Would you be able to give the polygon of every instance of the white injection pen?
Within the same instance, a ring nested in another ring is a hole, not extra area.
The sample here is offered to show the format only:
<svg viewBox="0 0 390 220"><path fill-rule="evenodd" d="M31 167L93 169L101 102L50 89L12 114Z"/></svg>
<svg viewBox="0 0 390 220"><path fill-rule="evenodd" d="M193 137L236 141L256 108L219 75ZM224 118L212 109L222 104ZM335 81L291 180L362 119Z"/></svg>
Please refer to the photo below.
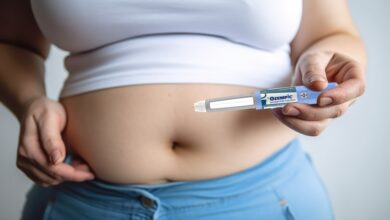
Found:
<svg viewBox="0 0 390 220"><path fill-rule="evenodd" d="M254 109L258 110L265 109L280 108L284 106L289 103L296 103L294 102L309 104L316 104L318 96L322 93L337 86L337 83L331 81L325 89L321 91L317 91L311 90L304 86L295 86L276 88L262 90L258 90L251 94L243 95L227 96L225 97L202 100L194 103L194 110L197 112L215 112L237 110L250 109Z"/></svg>

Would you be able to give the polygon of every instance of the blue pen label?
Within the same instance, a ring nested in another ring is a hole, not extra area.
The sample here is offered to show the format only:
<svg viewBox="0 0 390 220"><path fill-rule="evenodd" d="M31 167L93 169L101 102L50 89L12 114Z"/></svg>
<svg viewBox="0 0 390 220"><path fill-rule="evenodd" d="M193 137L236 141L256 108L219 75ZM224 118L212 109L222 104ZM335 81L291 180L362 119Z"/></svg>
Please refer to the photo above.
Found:
<svg viewBox="0 0 390 220"><path fill-rule="evenodd" d="M284 88L270 89L262 91L261 94L261 100L263 108L264 109L268 109L282 107L287 104L297 102L297 93L295 88L293 87L286 87Z"/></svg>

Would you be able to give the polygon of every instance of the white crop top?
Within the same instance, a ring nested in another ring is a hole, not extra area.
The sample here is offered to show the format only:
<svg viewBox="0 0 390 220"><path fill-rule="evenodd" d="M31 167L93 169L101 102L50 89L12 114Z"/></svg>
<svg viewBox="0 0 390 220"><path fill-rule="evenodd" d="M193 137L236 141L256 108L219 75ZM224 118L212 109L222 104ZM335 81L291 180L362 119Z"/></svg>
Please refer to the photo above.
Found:
<svg viewBox="0 0 390 220"><path fill-rule="evenodd" d="M31 0L32 8L36 20L44 35L54 44L69 53L65 59L65 67L69 73L59 97L70 96L100 89L129 85L153 83L209 83L237 85L264 88L290 84L291 74L290 49L289 44L294 37L299 27L302 11L302 0L129 0Z"/></svg>

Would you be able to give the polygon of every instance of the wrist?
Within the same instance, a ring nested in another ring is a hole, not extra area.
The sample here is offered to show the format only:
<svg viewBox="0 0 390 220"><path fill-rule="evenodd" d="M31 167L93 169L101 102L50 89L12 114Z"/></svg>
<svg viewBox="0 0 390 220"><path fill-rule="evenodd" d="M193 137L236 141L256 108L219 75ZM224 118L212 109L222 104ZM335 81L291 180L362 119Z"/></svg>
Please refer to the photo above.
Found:
<svg viewBox="0 0 390 220"><path fill-rule="evenodd" d="M36 94L38 95L31 96L25 99L20 101L20 106L16 114L15 114L19 122L22 122L28 111L31 105L31 104L40 99L45 99L48 97L44 94Z"/></svg>

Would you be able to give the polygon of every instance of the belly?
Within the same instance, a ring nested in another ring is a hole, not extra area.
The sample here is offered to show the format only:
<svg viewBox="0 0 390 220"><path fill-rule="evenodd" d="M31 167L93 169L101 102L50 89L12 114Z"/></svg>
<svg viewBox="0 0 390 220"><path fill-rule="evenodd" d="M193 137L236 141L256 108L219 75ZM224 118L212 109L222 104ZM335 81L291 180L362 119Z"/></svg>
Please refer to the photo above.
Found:
<svg viewBox="0 0 390 220"><path fill-rule="evenodd" d="M225 96L251 93L259 88L212 84L145 84L113 88L95 91L60 99L67 112L67 124L63 133L64 140L71 151L85 160L99 178L109 182L127 184L131 183L146 184L214 178L227 175L241 171L260 162L294 138L297 134L282 124L267 110L250 110L204 113L194 112L192 103L204 99Z"/></svg>

